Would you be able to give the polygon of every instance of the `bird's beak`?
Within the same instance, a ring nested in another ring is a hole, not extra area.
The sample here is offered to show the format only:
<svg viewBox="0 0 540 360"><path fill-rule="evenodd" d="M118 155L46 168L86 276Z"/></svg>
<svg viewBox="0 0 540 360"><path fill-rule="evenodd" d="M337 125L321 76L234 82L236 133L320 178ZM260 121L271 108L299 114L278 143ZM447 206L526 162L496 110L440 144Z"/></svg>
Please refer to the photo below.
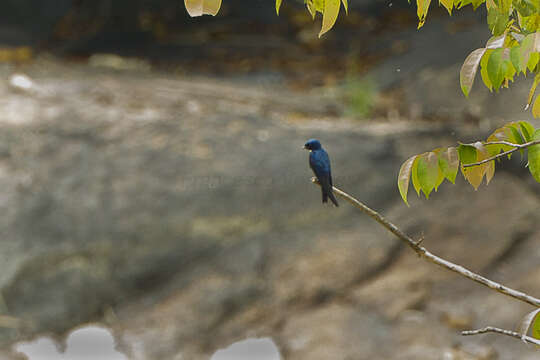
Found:
<svg viewBox="0 0 540 360"><path fill-rule="evenodd" d="M305 144L302 148L302 149L306 149L307 151L307 148Z"/></svg>

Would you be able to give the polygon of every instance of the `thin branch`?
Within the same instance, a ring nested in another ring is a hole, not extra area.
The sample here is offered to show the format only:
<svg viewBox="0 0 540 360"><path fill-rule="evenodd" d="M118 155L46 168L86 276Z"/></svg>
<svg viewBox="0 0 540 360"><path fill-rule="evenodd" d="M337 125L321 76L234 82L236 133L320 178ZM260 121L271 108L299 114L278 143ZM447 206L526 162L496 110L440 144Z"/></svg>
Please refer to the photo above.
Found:
<svg viewBox="0 0 540 360"><path fill-rule="evenodd" d="M461 266L448 261L433 254L428 251L417 242L407 235L395 225L389 221L377 212L359 201L350 195L333 186L333 192L343 198L354 206L358 208L375 220L405 243L421 257L433 263L490 288L501 293L532 305L536 307L540 307L540 300L527 294L507 287L475 273ZM312 178L312 182L319 184L316 178Z"/></svg>
<svg viewBox="0 0 540 360"><path fill-rule="evenodd" d="M510 336L535 345L540 345L540 340L512 331L498 328L489 326L481 329L464 331L461 332L461 335L466 336L476 335L491 332L505 335Z"/></svg>
<svg viewBox="0 0 540 360"><path fill-rule="evenodd" d="M516 144L504 141L496 141L483 143L483 145L494 145L498 144L501 145L505 145L514 147L514 148L478 162L466 164L461 164L464 168L468 167L477 166L491 161L512 153L519 150L535 145L540 144L540 140L536 140L527 143L521 144Z"/></svg>

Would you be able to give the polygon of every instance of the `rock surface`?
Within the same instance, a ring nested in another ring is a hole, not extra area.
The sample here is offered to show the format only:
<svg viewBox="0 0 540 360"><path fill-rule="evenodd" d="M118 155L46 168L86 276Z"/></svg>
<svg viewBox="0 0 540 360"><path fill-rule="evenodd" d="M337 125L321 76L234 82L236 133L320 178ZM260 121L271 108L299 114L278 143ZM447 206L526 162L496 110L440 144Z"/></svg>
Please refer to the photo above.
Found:
<svg viewBox="0 0 540 360"><path fill-rule="evenodd" d="M377 124L334 118L325 111L332 100L272 87L261 88L199 78L172 77L161 73L115 72L43 59L19 69L32 80L33 88L25 93L10 87L8 80L0 84L1 98L7 109L0 116L0 228L4 237L0 245L2 313L16 319L0 327L0 340L3 345L43 332L63 333L84 322L99 321L116 329L122 348L134 359L205 359L218 349L249 336L272 336L285 359L373 359L465 358L478 359L532 357L535 350L509 338L488 335L466 338L458 336L461 329L489 325L510 328L531 308L422 261L371 220L343 201L339 209L320 205L320 190L311 183L306 153L300 149L306 138L319 137L332 157L336 185L374 207L437 254L514 287L539 295L539 184L529 182L523 164L504 163L491 184L475 192L461 181L456 185L444 184L429 201L412 198L410 209L401 202L395 183L400 163L411 154L466 138L484 136L479 128L469 125L398 122Z"/></svg>

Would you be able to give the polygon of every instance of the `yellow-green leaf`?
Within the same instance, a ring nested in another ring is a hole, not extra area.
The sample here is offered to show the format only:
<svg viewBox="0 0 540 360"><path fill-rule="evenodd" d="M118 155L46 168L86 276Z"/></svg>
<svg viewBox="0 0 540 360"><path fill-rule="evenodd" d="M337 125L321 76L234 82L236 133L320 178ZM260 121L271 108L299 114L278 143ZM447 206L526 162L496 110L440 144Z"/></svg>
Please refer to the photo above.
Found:
<svg viewBox="0 0 540 360"><path fill-rule="evenodd" d="M540 51L540 32L535 32L537 33L530 34L525 37L521 43L521 62L520 67L524 73L530 61L531 54ZM533 61L534 63L534 58Z"/></svg>
<svg viewBox="0 0 540 360"><path fill-rule="evenodd" d="M522 133L526 141L527 142L531 141L533 135L535 130L534 128L529 122L525 121L519 121L518 123L520 127Z"/></svg>
<svg viewBox="0 0 540 360"><path fill-rule="evenodd" d="M434 191L438 191L438 187L441 185L445 178L440 166L440 160L439 162L440 156L440 155L443 150L442 148L437 148L433 150L432 150L437 156L437 161L438 175L434 189L436 190Z"/></svg>
<svg viewBox="0 0 540 360"><path fill-rule="evenodd" d="M423 154L419 156L417 174L420 186L426 197L428 199L430 194L435 187L436 186L439 173L438 160L438 156L433 152L429 152Z"/></svg>
<svg viewBox="0 0 540 360"><path fill-rule="evenodd" d="M521 51L519 46L515 46L511 48L510 53L510 59L515 69L518 74L522 71L521 64L520 53Z"/></svg>
<svg viewBox="0 0 540 360"><path fill-rule="evenodd" d="M505 128L507 132L507 136L509 141L515 144L521 144L525 143L525 140L519 130L519 126L517 123L513 122L512 123L506 124L504 128Z"/></svg>
<svg viewBox="0 0 540 360"><path fill-rule="evenodd" d="M405 161L402 165L399 172L398 179L398 187L402 198L405 203L409 206L407 199L407 196L410 179L413 164L417 157L416 154Z"/></svg>
<svg viewBox="0 0 540 360"><path fill-rule="evenodd" d="M489 58L487 65L487 70L490 81L496 91L501 85L504 79L503 62L502 56L503 52L503 48L495 49Z"/></svg>
<svg viewBox="0 0 540 360"><path fill-rule="evenodd" d="M338 16L340 7L340 0L324 0L324 8L322 26L318 36L321 37L325 33L331 29L334 25Z"/></svg>
<svg viewBox="0 0 540 360"><path fill-rule="evenodd" d="M313 0L307 0L306 2L306 6L308 10L312 17L312 19L314 19L316 15L316 8L314 3Z"/></svg>
<svg viewBox="0 0 540 360"><path fill-rule="evenodd" d="M419 21L417 29L418 28L419 29L424 25L427 14L428 13L429 7L431 0L417 0L417 14Z"/></svg>
<svg viewBox="0 0 540 360"><path fill-rule="evenodd" d="M476 147L468 145L460 145L458 148L458 152L461 163L461 171L466 180L477 190L478 187L481 183L484 173L484 171L481 166L476 166L464 168L463 165L469 164L477 162L477 151Z"/></svg>
<svg viewBox="0 0 540 360"><path fill-rule="evenodd" d="M435 186L435 191L438 191L438 187L441 185L445 178L445 177L441 169L439 167L438 169L438 175L437 180Z"/></svg>
<svg viewBox="0 0 540 360"><path fill-rule="evenodd" d="M479 48L470 53L465 60L461 68L460 73L460 82L462 91L467 98L474 81L478 67L483 56L486 51L486 48Z"/></svg>
<svg viewBox="0 0 540 360"><path fill-rule="evenodd" d="M487 140L488 142L497 141L507 141L512 142L512 140L509 136L509 133L511 136L511 132L507 132L506 125L502 127L497 129L489 136ZM487 148L492 151L491 152L492 156L495 155L501 151L507 151L513 148L513 147L506 145L491 145ZM498 147L498 152L497 150Z"/></svg>
<svg viewBox="0 0 540 360"><path fill-rule="evenodd" d="M325 4L325 0L312 0L314 5L315 10L319 12L324 13Z"/></svg>
<svg viewBox="0 0 540 360"><path fill-rule="evenodd" d="M452 0L439 0L439 4L443 5L443 7L445 7L449 14L450 15L452 14L453 4L454 6L454 1Z"/></svg>
<svg viewBox="0 0 540 360"><path fill-rule="evenodd" d="M527 63L527 68L530 72L534 72L534 70L536 67L540 59L540 54L537 52L531 52L530 55L529 59Z"/></svg>
<svg viewBox="0 0 540 360"><path fill-rule="evenodd" d="M495 161L493 160L494 161L489 161L489 162L485 164L485 168L486 184L489 184L493 177L495 172Z"/></svg>
<svg viewBox="0 0 540 360"><path fill-rule="evenodd" d="M540 339L540 316L537 315L534 319L533 323L532 324L532 337L538 339Z"/></svg>
<svg viewBox="0 0 540 360"><path fill-rule="evenodd" d="M536 99L533 105L532 112L533 116L536 118L540 117L540 94Z"/></svg>
<svg viewBox="0 0 540 360"><path fill-rule="evenodd" d="M191 17L195 17L205 15L210 15L215 16L219 11L221 4L221 0L184 0L185 6L188 13Z"/></svg>
<svg viewBox="0 0 540 360"><path fill-rule="evenodd" d="M529 169L536 181L540 183L540 144L536 145L528 147L528 155ZM534 134L532 140L540 140L540 129L537 129Z"/></svg>
<svg viewBox="0 0 540 360"><path fill-rule="evenodd" d="M481 76L484 83L487 88L491 91L493 90L493 85L490 80L489 77L487 69L487 65L490 57L494 50L492 49L487 49L482 57L480 62L481 70Z"/></svg>
<svg viewBox="0 0 540 360"><path fill-rule="evenodd" d="M488 151L484 145L480 142L475 142L474 146L477 150L477 161L482 161L490 157ZM481 173L482 177L480 181L483 177L487 172L490 167L490 163L493 167L494 165L494 161L492 161L476 166L481 169ZM488 184L491 179L491 178L487 181ZM493 170L494 172L494 167ZM491 177L493 176L492 174Z"/></svg>
<svg viewBox="0 0 540 360"><path fill-rule="evenodd" d="M415 160L414 160L411 172L412 176L412 180L413 186L419 197L421 188L418 176L418 168L419 156L416 156Z"/></svg>
<svg viewBox="0 0 540 360"><path fill-rule="evenodd" d="M279 16L279 12L282 1L283 0L276 0L275 5L277 15Z"/></svg>
<svg viewBox="0 0 540 360"><path fill-rule="evenodd" d="M345 9L346 13L347 15L348 13L348 1L346 0L342 0L342 3Z"/></svg>
<svg viewBox="0 0 540 360"><path fill-rule="evenodd" d="M526 315L524 317L521 321L519 328L519 332L522 336L526 336L530 328L532 327L532 336L535 338L540 339L540 320L539 316L540 312L540 308L530 312Z"/></svg>
<svg viewBox="0 0 540 360"><path fill-rule="evenodd" d="M459 166L459 160L457 151L455 147L450 147L439 154L439 167L443 173L444 177L454 184L457 174Z"/></svg>

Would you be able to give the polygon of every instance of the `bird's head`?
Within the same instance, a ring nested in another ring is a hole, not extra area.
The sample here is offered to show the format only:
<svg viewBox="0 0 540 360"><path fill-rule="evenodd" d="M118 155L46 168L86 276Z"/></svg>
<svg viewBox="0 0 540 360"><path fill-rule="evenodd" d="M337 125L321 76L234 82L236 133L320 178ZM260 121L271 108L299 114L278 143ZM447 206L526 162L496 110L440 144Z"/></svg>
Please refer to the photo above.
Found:
<svg viewBox="0 0 540 360"><path fill-rule="evenodd" d="M318 150L322 148L321 143L316 139L310 139L305 143L303 148L307 150Z"/></svg>

